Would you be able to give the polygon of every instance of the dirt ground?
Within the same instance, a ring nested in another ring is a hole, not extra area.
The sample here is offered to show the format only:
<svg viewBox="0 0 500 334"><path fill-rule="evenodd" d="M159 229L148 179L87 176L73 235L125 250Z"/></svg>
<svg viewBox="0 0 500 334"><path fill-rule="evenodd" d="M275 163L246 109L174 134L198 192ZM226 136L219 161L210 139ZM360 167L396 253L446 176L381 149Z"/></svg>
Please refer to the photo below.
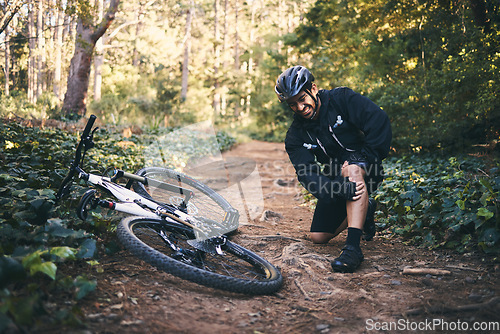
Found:
<svg viewBox="0 0 500 334"><path fill-rule="evenodd" d="M314 245L308 237L312 211L305 205L283 145L253 141L236 147L223 155L229 161L254 161L261 184L252 182L262 193L263 207L247 205L247 218L232 239L266 258L281 270L285 281L282 289L273 295L249 296L216 290L185 281L157 270L134 257L126 250L100 260L103 273L92 272L98 282L96 290L82 301L83 318L88 327L82 333L361 333L376 332L397 333L412 330L419 332L477 332L472 326L482 325L484 330L490 321L500 323L499 282L500 267L480 254L459 254L442 250L427 250L408 245L387 233L379 233L371 242L361 241L365 260L358 271L352 274L333 273L329 262L337 256L345 241L345 233L325 245ZM405 267L447 270L449 274L430 274L414 275L402 274ZM233 164L235 174L239 172L237 164Z"/></svg>

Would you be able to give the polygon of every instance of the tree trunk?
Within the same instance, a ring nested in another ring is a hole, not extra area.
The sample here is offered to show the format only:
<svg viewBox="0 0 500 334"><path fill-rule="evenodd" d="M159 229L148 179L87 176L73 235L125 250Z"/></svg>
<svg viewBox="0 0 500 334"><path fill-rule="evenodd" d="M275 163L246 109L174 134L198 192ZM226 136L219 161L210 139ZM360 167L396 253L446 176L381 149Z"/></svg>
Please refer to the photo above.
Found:
<svg viewBox="0 0 500 334"><path fill-rule="evenodd" d="M220 47L219 43L220 39L219 32L219 15L218 10L219 4L219 0L214 0L214 88L213 101L214 117L214 121L217 119L220 113L220 102L219 79L220 53Z"/></svg>
<svg viewBox="0 0 500 334"><path fill-rule="evenodd" d="M484 32L486 33L490 32L490 20L488 19L486 5L484 0L469 0L471 8L473 12L474 16L474 22L483 29Z"/></svg>
<svg viewBox="0 0 500 334"><path fill-rule="evenodd" d="M56 16L55 39L55 46L54 51L55 55L53 91L56 97L60 100L62 100L61 84L62 72L62 59L63 37L63 12L56 7L57 12Z"/></svg>
<svg viewBox="0 0 500 334"><path fill-rule="evenodd" d="M223 26L222 49L222 68L226 70L228 67L228 46L227 48L228 42L228 18L229 2L228 0L224 0L224 19ZM224 115L226 114L227 106L227 95L228 89L225 82L221 88L221 114Z"/></svg>
<svg viewBox="0 0 500 334"><path fill-rule="evenodd" d="M248 77L247 84L246 107L246 113L248 116L250 112L251 102L251 97L253 84L252 80L254 73L254 68L253 49L249 50L248 70L247 79ZM250 45L255 45L255 28L256 6L256 2L254 1L251 8L251 18L250 41Z"/></svg>
<svg viewBox="0 0 500 334"><path fill-rule="evenodd" d="M133 54L133 58L132 63L134 67L139 66L139 51L137 45L138 40L143 28L143 24L142 20L144 16L143 11L144 13L144 9L143 6L140 2L141 1L137 0L137 8L135 12L135 22L137 22L135 28L134 45ZM149 3L145 5L146 6L150 5L149 4Z"/></svg>
<svg viewBox="0 0 500 334"><path fill-rule="evenodd" d="M96 26L89 22L85 21L85 18L79 17L77 25L77 34L75 42L75 51L70 66L70 73L68 80L67 89L62 109L65 114L70 118L76 118L85 114L86 110L86 101L88 90L92 55L97 41L105 32L114 19L120 0L111 0L109 7L102 21Z"/></svg>
<svg viewBox="0 0 500 334"><path fill-rule="evenodd" d="M94 64L94 92L93 97L95 101L100 101L101 97L102 77L102 66L104 62L104 57L103 53L104 47L104 40L103 42L104 37L102 37L97 40L95 47ZM103 0L96 0L96 6L98 18L98 22L102 21L104 15Z"/></svg>
<svg viewBox="0 0 500 334"><path fill-rule="evenodd" d="M30 38L28 43L29 47L28 64L28 79L27 90L28 100L33 103L36 103L35 89L37 85L36 82L35 70L34 70L36 62L35 50L36 49L35 40L32 36L34 36L36 31L35 26L34 13L33 13L35 6L34 4L30 4L28 11L28 35Z"/></svg>
<svg viewBox="0 0 500 334"><path fill-rule="evenodd" d="M37 74L36 97L37 101L41 96L43 91L44 75L44 47L43 24L43 19L44 5L43 0L38 0L37 17L37 22L36 26L37 38L36 37L37 43L36 70Z"/></svg>
<svg viewBox="0 0 500 334"><path fill-rule="evenodd" d="M238 19L238 15L239 9L238 4L238 0L235 0L234 6L235 8L235 24L234 22L235 28L235 36L234 41L235 39L234 50L234 68L237 72L240 68L239 51L239 34L238 23L239 25Z"/></svg>
<svg viewBox="0 0 500 334"><path fill-rule="evenodd" d="M185 101L187 97L188 86L189 68L189 59L191 40L191 32L192 18L194 11L194 3L195 2L191 1L190 9L188 10L186 18L185 36L184 41L184 56L182 68L182 78L181 93L181 97L182 101Z"/></svg>
<svg viewBox="0 0 500 334"><path fill-rule="evenodd" d="M238 0L235 0L234 6L235 8L235 24L234 22L235 27L234 58L234 70L237 74L237 76L240 70L239 49L239 41L238 18L238 13L239 9L238 4ZM234 108L234 116L238 117L240 114L241 95L237 94L236 102Z"/></svg>
<svg viewBox="0 0 500 334"><path fill-rule="evenodd" d="M9 31L7 26L4 31L5 35L5 63L4 72L5 78L4 95L9 97L10 93L10 85L9 87L10 79L10 47L9 42L10 44Z"/></svg>

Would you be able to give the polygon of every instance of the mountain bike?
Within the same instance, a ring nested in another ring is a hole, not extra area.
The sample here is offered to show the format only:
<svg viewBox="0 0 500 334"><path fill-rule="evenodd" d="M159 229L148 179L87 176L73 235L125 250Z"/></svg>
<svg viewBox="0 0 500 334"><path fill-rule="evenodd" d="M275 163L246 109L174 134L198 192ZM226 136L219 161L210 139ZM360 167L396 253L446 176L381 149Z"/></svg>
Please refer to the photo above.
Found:
<svg viewBox="0 0 500 334"><path fill-rule="evenodd" d="M135 173L130 173L117 169L113 170L111 176L102 176L85 172L83 166L86 152L94 146L93 136L97 128L92 129L97 116L91 115L78 143L74 158L56 196L57 201L68 195L75 176L85 181L90 187L82 196L77 207L77 216L84 220L88 218L90 212L100 207L121 212L130 215L120 221L117 227L117 236L124 247L137 257L160 269L173 275L206 286L233 292L252 294L270 294L280 289L283 279L280 271L265 259L251 251L231 241L227 235L238 228L239 213L219 194L204 184L182 173L167 168L155 167L146 167Z"/></svg>

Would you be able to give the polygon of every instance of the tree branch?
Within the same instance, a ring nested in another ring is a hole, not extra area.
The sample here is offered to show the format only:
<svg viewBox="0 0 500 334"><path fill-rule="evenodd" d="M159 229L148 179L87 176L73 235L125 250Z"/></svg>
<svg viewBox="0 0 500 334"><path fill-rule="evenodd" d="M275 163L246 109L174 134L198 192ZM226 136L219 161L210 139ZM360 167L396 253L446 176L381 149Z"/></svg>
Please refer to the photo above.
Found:
<svg viewBox="0 0 500 334"><path fill-rule="evenodd" d="M130 25L136 24L140 22L139 20L136 20L132 21L126 22L117 27L114 31L107 36L107 38L111 39L112 38L122 29Z"/></svg>
<svg viewBox="0 0 500 334"><path fill-rule="evenodd" d="M23 5L24 5L24 1L20 0L14 0L12 4L8 4L3 12L3 16L0 20L0 33L2 33L6 28L12 19Z"/></svg>
<svg viewBox="0 0 500 334"><path fill-rule="evenodd" d="M109 7L106 13L103 18L103 19L97 26L91 37L94 42L95 42L100 38L101 38L114 19L119 5L120 4L120 0L111 0Z"/></svg>

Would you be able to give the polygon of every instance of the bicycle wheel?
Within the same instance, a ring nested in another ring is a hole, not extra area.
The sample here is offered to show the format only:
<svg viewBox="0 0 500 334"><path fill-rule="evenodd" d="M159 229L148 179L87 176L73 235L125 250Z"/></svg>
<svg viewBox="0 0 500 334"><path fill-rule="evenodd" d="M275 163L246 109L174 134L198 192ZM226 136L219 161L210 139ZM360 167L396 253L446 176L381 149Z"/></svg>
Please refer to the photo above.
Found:
<svg viewBox="0 0 500 334"><path fill-rule="evenodd" d="M132 187L134 191L147 198L160 203L170 204L179 207L185 199L185 194L183 190L193 191L194 195L186 204L187 213L196 217L203 217L208 218L213 222L218 223L225 234L238 229L239 213L227 201L214 190L202 183L182 173L170 169L159 167L146 167L140 170L135 174L170 185L177 187L176 190L171 187L152 186L137 182L133 182ZM179 188L184 189L179 192Z"/></svg>
<svg viewBox="0 0 500 334"><path fill-rule="evenodd" d="M281 273L271 264L266 260L252 252L228 240L221 247L223 254L218 254L209 243L210 239L202 242L194 240L195 236L192 229L177 222L159 219L138 217L127 217L120 222L117 229L118 237L124 246L139 258L164 271L181 278L206 286L233 292L252 294L269 294L275 292L281 287L283 279Z"/></svg>

